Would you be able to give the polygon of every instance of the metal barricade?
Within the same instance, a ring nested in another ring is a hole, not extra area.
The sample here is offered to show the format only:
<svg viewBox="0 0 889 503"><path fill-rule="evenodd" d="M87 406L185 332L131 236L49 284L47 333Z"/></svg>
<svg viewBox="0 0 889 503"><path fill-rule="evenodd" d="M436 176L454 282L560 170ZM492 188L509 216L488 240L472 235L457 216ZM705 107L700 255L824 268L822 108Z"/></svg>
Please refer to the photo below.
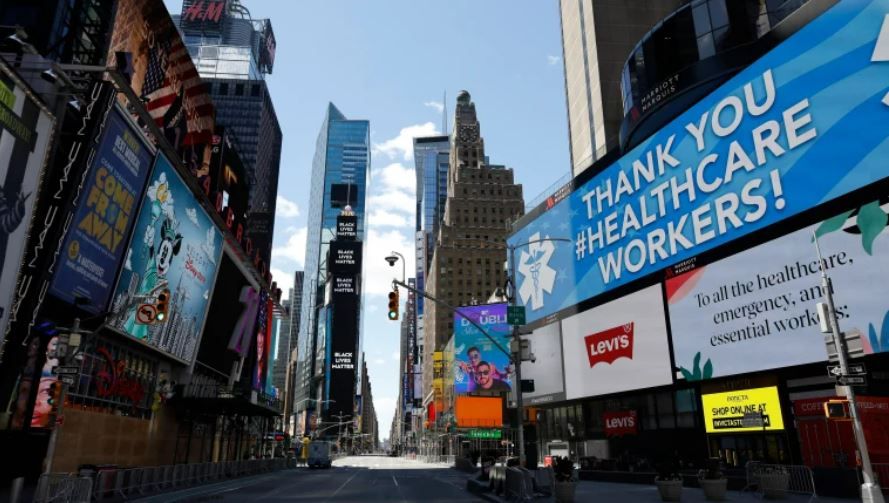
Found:
<svg viewBox="0 0 889 503"><path fill-rule="evenodd" d="M55 474L44 474L40 476L34 498L35 503L65 502L66 503L88 503L91 501L92 487L92 479L88 477L81 477L69 474L53 473Z"/></svg>
<svg viewBox="0 0 889 503"><path fill-rule="evenodd" d="M761 497L783 497L790 493L809 495L811 500L817 498L813 471L809 467L802 465L792 465L770 464L751 462L746 465L747 478L744 490L755 490Z"/></svg>
<svg viewBox="0 0 889 503"><path fill-rule="evenodd" d="M515 501L527 501L533 499L533 480L527 470L515 467L507 467L505 475L505 498Z"/></svg>
<svg viewBox="0 0 889 503"><path fill-rule="evenodd" d="M543 467L545 468L540 468L534 471L534 480L537 491L538 491L545 495L550 496L554 494L554 486L555 482L554 473L552 467Z"/></svg>

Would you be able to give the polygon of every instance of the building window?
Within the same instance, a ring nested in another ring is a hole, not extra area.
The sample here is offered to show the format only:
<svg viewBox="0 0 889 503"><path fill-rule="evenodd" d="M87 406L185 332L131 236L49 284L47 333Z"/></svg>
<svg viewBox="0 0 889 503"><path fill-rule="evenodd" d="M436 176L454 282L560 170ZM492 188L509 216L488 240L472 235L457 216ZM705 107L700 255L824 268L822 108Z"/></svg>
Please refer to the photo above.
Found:
<svg viewBox="0 0 889 503"><path fill-rule="evenodd" d="M253 84L251 87L251 96L254 97L259 97L261 92L261 86L258 84Z"/></svg>
<svg viewBox="0 0 889 503"><path fill-rule="evenodd" d="M228 83L223 82L219 84L219 94L224 95L228 95L229 90L228 87Z"/></svg>
<svg viewBox="0 0 889 503"><path fill-rule="evenodd" d="M242 84L236 84L235 89L235 95L239 96L243 96L244 92L244 85Z"/></svg>

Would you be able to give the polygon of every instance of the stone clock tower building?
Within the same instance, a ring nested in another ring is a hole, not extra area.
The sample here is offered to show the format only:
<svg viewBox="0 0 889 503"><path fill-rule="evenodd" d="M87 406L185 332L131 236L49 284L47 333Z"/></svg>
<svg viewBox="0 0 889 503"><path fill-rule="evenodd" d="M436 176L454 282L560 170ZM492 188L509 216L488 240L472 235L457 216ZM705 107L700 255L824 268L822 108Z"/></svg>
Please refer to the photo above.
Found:
<svg viewBox="0 0 889 503"><path fill-rule="evenodd" d="M523 215L524 203L521 185L515 183L512 169L488 163L475 107L468 92L462 91L458 94L451 144L446 203L443 217L436 240L426 288L429 293L453 306L483 304L497 289L505 286L507 276L504 266L507 256L505 244L511 223ZM445 377L433 375L433 352L441 350L453 333L454 323L453 313L428 301L426 319L426 339L423 375L424 396L429 402L431 392L435 391L435 400L440 402L439 391L433 388L434 379Z"/></svg>

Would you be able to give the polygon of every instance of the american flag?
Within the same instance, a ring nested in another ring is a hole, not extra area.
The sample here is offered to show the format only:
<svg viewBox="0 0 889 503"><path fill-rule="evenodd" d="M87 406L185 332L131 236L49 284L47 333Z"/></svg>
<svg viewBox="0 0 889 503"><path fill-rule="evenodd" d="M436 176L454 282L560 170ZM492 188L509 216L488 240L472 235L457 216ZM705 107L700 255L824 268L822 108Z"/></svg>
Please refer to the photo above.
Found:
<svg viewBox="0 0 889 503"><path fill-rule="evenodd" d="M162 129L175 128L185 119L184 138L181 138L181 145L191 145L208 142L213 132L213 104L205 86L198 73L186 48L176 33L171 40L156 39L153 46L149 48L147 69L142 91L142 95L147 103L146 107L156 124Z"/></svg>

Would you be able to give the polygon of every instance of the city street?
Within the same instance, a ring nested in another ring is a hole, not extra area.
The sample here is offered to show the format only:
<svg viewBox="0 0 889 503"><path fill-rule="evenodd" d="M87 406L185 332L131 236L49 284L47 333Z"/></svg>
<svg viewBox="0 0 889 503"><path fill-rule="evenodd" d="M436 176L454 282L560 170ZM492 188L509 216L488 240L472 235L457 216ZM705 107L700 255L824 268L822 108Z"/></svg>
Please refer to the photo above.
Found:
<svg viewBox="0 0 889 503"><path fill-rule="evenodd" d="M404 459L381 456L357 456L336 460L330 470L291 469L253 477L163 494L139 500L144 503L182 501L266 501L363 502L371 501L390 502L448 502L483 501L472 497L465 489L465 476L447 466L421 463Z"/></svg>

